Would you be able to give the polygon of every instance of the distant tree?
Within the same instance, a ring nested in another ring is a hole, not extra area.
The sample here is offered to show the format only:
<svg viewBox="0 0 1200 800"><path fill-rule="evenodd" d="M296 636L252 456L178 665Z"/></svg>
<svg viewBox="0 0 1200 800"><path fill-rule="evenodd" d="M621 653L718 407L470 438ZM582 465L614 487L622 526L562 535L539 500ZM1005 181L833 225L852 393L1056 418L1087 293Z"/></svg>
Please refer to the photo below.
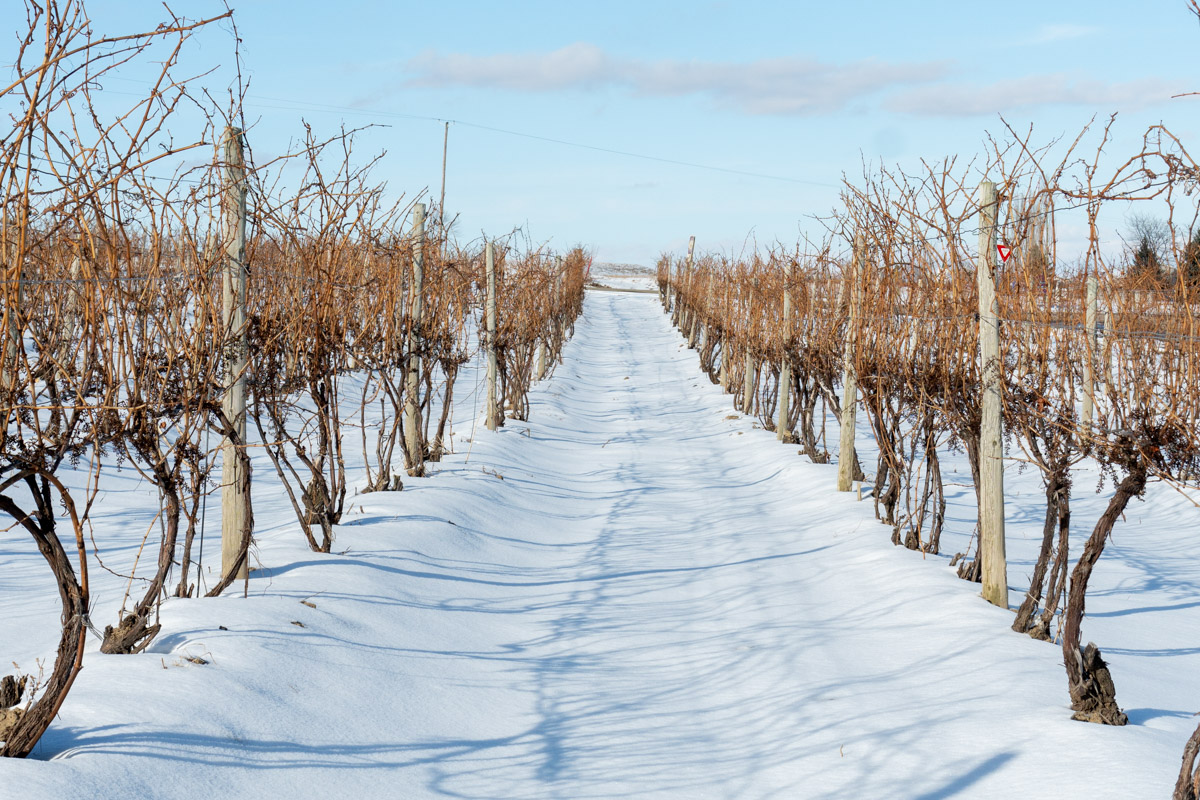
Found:
<svg viewBox="0 0 1200 800"><path fill-rule="evenodd" d="M1196 228L1184 249L1178 269L1179 278L1186 285L1192 287L1200 287L1200 228Z"/></svg>
<svg viewBox="0 0 1200 800"><path fill-rule="evenodd" d="M1162 284L1167 276L1166 264L1170 263L1171 239L1170 229L1163 220L1149 215L1140 214L1129 217L1125 240L1129 261L1126 275L1156 284Z"/></svg>

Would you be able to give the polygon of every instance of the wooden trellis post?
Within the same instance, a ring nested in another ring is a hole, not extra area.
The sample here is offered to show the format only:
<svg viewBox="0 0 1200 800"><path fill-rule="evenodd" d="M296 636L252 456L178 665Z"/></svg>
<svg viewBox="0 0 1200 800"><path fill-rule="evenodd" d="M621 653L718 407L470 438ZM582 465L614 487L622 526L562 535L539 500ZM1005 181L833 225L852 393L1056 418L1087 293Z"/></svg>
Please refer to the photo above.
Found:
<svg viewBox="0 0 1200 800"><path fill-rule="evenodd" d="M6 275L12 275L5 297L6 304L3 310L4 334L4 362L0 370L0 386L6 391L12 391L17 384L19 372L18 363L24 350L22 326L19 316L23 307L23 281L22 268L16 257L16 244L10 246L13 253L10 257L11 270L6 270Z"/></svg>
<svg viewBox="0 0 1200 800"><path fill-rule="evenodd" d="M721 348L721 360L719 368L719 384L723 393L730 393L729 386L729 375L728 364L730 355L728 345L728 338L723 338Z"/></svg>
<svg viewBox="0 0 1200 800"><path fill-rule="evenodd" d="M1088 275L1086 289L1085 325L1084 380L1082 404L1082 426L1085 436L1089 436L1093 424L1095 395L1095 372L1094 365L1097 341L1096 333L1097 297L1097 279L1095 275Z"/></svg>
<svg viewBox="0 0 1200 800"><path fill-rule="evenodd" d="M748 415L753 413L754 392L756 385L756 366L754 362L748 338L744 356L742 412ZM751 293L747 307L747 317L752 319L753 306L758 287L758 280L754 278L751 285Z"/></svg>
<svg viewBox="0 0 1200 800"><path fill-rule="evenodd" d="M666 311L670 314L673 324L677 318L678 312L678 303L677 299L678 287L678 270L668 260L667 271L667 281L665 305Z"/></svg>
<svg viewBox="0 0 1200 800"><path fill-rule="evenodd" d="M706 300L710 308L714 304L716 281L715 271L711 271L706 292ZM709 324L704 325L702 329L701 344L701 348L708 348L711 344L712 330L711 319Z"/></svg>
<svg viewBox="0 0 1200 800"><path fill-rule="evenodd" d="M753 410L754 391L756 383L756 370L749 345L747 345L744 356L742 412L748 415L752 414Z"/></svg>
<svg viewBox="0 0 1200 800"><path fill-rule="evenodd" d="M982 562L983 598L998 606L1008 608L1004 506L1002 402L1002 368L999 333L999 311L994 282L997 196L994 183L984 180L979 186L980 202L977 276L979 302L979 329L982 389L980 443L980 526L979 551Z"/></svg>
<svg viewBox="0 0 1200 800"><path fill-rule="evenodd" d="M72 258L69 269L69 280L62 317L62 323L60 329L60 343L56 357L59 363L58 372L63 380L70 380L70 369L66 364L74 359L74 344L72 340L81 320L82 312L80 300L81 292L79 286L83 264L77 252Z"/></svg>
<svg viewBox="0 0 1200 800"><path fill-rule="evenodd" d="M783 295L783 315L782 319L784 350L780 371L778 390L777 439L782 442L791 441L790 420L790 405L791 375L789 353L792 343L792 305L791 284L793 277L794 262L789 261L785 271L785 283Z"/></svg>
<svg viewBox="0 0 1200 800"><path fill-rule="evenodd" d="M418 351L420 347L420 330L423 314L423 261L426 205L422 203L415 204L412 231L414 239L411 295L409 299L410 323L407 340L406 357L407 366L404 392L403 421L406 452L411 462L406 466L409 476L418 477L424 476L424 448L419 397L421 359Z"/></svg>
<svg viewBox="0 0 1200 800"><path fill-rule="evenodd" d="M555 291L561 305L565 308L566 300L565 260L559 255L556 260L557 270L556 287ZM559 322L560 362L562 357L561 346L573 333L573 322L568 315L563 314Z"/></svg>
<svg viewBox="0 0 1200 800"><path fill-rule="evenodd" d="M1114 315L1112 309L1111 288L1106 299L1106 306L1104 330L1104 344L1103 355L1104 384L1107 390L1111 392L1113 388L1112 353L1116 330Z"/></svg>
<svg viewBox="0 0 1200 800"><path fill-rule="evenodd" d="M486 293L486 342L487 384L486 425L488 430L495 431L499 425L499 401L497 395L497 375L498 369L496 347L497 321L495 263L494 246L492 242L487 242L485 249Z"/></svg>
<svg viewBox="0 0 1200 800"><path fill-rule="evenodd" d="M701 322L698 305L699 299L693 293L693 306L687 330L688 347L692 349L696 348L700 331ZM688 267L689 275L693 275L694 264L694 260L693 256L695 237L692 236L689 243L688 262ZM694 286L695 282L694 275L690 286Z"/></svg>
<svg viewBox="0 0 1200 800"><path fill-rule="evenodd" d="M865 270L866 245L863 233L858 233L855 237L851 271L848 281L843 282L842 292L849 305L849 313L843 348L843 387L841 405L837 491L848 492L852 490L857 459L854 441L856 421L857 391L857 378L855 366L862 274Z"/></svg>
<svg viewBox="0 0 1200 800"><path fill-rule="evenodd" d="M227 126L222 137L222 155L224 166L222 206L222 240L226 243L222 273L222 312L227 344L224 381L226 389L221 410L232 424L240 446L245 447L247 429L246 406L246 375L248 364L248 333L246 321L246 212L247 190L245 177L242 130ZM222 509L222 575L228 575L237 564L236 579L245 579L248 573L247 558L237 565L246 531L250 483L244 460L238 457L237 444L227 435L221 447L222 463L221 499Z"/></svg>
<svg viewBox="0 0 1200 800"><path fill-rule="evenodd" d="M691 272L694 254L695 237L694 235L689 238L687 254L682 276L682 287L685 291L690 288ZM689 316L686 306L679 305L677 323L682 333L686 331L689 320Z"/></svg>
<svg viewBox="0 0 1200 800"><path fill-rule="evenodd" d="M547 340L551 333L550 329L558 324L559 320L551 317L548 327L538 339L536 350L536 357L534 375L534 381L543 381L547 371ZM559 276L561 268L561 259L555 259L555 278L553 283L551 308L556 308L559 300Z"/></svg>

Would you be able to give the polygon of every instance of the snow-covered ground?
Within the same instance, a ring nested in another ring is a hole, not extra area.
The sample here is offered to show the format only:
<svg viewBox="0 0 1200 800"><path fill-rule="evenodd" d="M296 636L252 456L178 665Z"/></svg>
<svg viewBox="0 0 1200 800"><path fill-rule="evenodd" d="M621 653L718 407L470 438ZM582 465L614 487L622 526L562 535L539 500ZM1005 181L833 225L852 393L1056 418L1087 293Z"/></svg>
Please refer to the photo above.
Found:
<svg viewBox="0 0 1200 800"><path fill-rule="evenodd" d="M0 798L646 798L1131 798L1168 796L1199 704L1194 687L1200 671L1200 514L1189 500L1158 485L1128 512L1095 574L1084 634L1108 656L1129 727L1109 728L1071 721L1059 648L1010 632L1012 613L988 605L939 558L894 548L867 503L834 491L836 467L814 465L739 414L703 375L652 295L591 291L562 366L532 393L532 420L487 433L469 372L459 393L456 453L400 493L358 495L329 556L308 552L267 465L257 466L258 568L251 576L248 595L165 603L162 634L142 656L104 656L92 649L59 717L30 760L0 762ZM56 642L56 600L28 541L11 531L0 538L0 657L26 664ZM132 553L152 519L152 500L127 472L111 478L96 535L116 562ZM1038 477L1009 469L1008 524L1012 602L1025 590L1041 530ZM1099 512L1095 473L1079 475L1073 508L1077 542ZM964 550L973 514L966 485L954 493L945 551ZM114 617L125 582L96 569L99 622Z"/></svg>
<svg viewBox="0 0 1200 800"><path fill-rule="evenodd" d="M605 263L595 263L592 267L589 277L596 286L624 290L656 290L654 269L637 265Z"/></svg>

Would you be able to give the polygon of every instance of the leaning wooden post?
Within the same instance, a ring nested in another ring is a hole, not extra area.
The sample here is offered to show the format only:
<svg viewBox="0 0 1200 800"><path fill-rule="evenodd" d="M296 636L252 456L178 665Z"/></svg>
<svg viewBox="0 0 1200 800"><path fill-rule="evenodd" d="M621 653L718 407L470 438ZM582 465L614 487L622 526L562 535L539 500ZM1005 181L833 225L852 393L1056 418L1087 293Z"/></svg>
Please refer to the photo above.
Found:
<svg viewBox="0 0 1200 800"><path fill-rule="evenodd" d="M792 304L791 283L794 276L794 262L789 261L785 269L784 281L782 326L783 334L783 351L778 388L778 398L777 437L779 441L787 443L791 441L792 436L790 428L790 406L791 374L789 356L792 343Z"/></svg>
<svg viewBox="0 0 1200 800"><path fill-rule="evenodd" d="M1084 380L1082 404L1082 429L1085 437L1090 437L1094 413L1095 389L1095 375L1094 365L1097 340L1096 335L1097 293L1098 283L1095 275L1088 275L1086 287L1085 332L1086 338L1084 356Z"/></svg>
<svg viewBox="0 0 1200 800"><path fill-rule="evenodd" d="M246 375L248 364L248 331L246 321L246 216L247 190L244 166L242 130L227 126L222 137L224 172L222 206L222 238L226 245L222 273L223 321L227 344L225 355L225 394L222 407L225 418L231 422L237 437L237 444L227 434L221 447L222 465L221 501L222 505L222 575L227 576L237 565L236 579L245 579L248 574L247 558L238 563L246 530L250 485L244 458L238 457L237 448L245 446L247 429L246 406Z"/></svg>
<svg viewBox="0 0 1200 800"><path fill-rule="evenodd" d="M849 311L843 347L843 374L840 425L837 491L848 492L852 490L857 460L855 440L857 393L857 377L855 367L861 282L865 267L866 248L864 235L860 231L855 238L849 279L843 281L842 294L847 300Z"/></svg>
<svg viewBox="0 0 1200 800"><path fill-rule="evenodd" d="M403 419L406 455L410 460L406 470L410 476L419 477L424 476L424 448L419 395L421 358L418 352L421 346L420 335L423 313L423 259L426 205L418 202L414 207L414 214L412 230L413 240L412 282L409 301L410 321L407 342L407 365L404 394Z"/></svg>
<svg viewBox="0 0 1200 800"><path fill-rule="evenodd" d="M497 394L497 375L498 369L496 347L497 325L496 288L494 244L488 241L485 248L486 292L486 349L487 383L486 424L488 430L495 431L499 425L499 402Z"/></svg>
<svg viewBox="0 0 1200 800"><path fill-rule="evenodd" d="M980 556L982 560L983 597L995 605L1008 609L1004 507L1002 402L1002 368L1000 349L998 305L994 282L997 197L994 183L984 180L980 185L980 212L977 273L979 304L979 329L982 389L980 443Z"/></svg>

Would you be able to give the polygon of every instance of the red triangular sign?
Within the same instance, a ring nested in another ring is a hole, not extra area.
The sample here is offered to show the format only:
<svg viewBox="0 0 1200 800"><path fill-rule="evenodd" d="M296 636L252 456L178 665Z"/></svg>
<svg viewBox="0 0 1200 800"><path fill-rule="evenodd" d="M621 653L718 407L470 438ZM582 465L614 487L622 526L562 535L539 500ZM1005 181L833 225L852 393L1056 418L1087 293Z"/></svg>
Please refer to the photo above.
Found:
<svg viewBox="0 0 1200 800"><path fill-rule="evenodd" d="M997 244L996 246L1001 259L1002 263L1006 263L1011 254L1011 248L1004 244Z"/></svg>

